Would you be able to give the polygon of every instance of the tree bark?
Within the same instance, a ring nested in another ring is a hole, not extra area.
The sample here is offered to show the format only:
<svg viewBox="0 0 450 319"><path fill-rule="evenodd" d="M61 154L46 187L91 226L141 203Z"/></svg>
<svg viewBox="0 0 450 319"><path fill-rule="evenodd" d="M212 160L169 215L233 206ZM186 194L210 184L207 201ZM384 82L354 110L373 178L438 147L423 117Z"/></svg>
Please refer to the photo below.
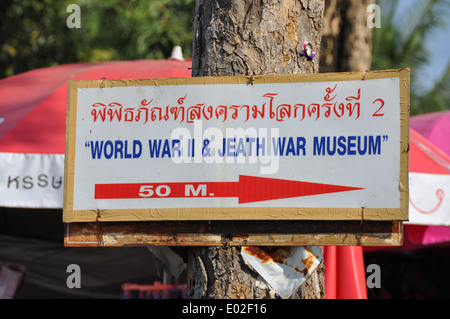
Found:
<svg viewBox="0 0 450 319"><path fill-rule="evenodd" d="M318 55L321 39L322 18L324 6L323 0L217 0L213 1L197 0L194 22L193 57L193 76L207 76L281 74L311 73L319 71L318 57L310 61L300 55L304 42L310 42Z"/></svg>
<svg viewBox="0 0 450 319"><path fill-rule="evenodd" d="M370 4L374 4L376 0L325 0L325 10L323 20L320 66L320 72L324 73L329 72L357 72L369 70L371 65L372 37L372 29L367 26L367 19L369 15L367 8Z"/></svg>
<svg viewBox="0 0 450 319"><path fill-rule="evenodd" d="M193 27L194 25L192 76L216 76L315 73L319 72L319 60L324 0L197 0ZM276 298L275 294L254 271L245 264L241 256L239 247L194 247L188 249L188 266L187 273L189 298L215 298L220 299L251 298ZM324 298L324 268L322 263L299 290L295 296L301 298ZM316 56L313 60L301 55L304 42L312 43Z"/></svg>

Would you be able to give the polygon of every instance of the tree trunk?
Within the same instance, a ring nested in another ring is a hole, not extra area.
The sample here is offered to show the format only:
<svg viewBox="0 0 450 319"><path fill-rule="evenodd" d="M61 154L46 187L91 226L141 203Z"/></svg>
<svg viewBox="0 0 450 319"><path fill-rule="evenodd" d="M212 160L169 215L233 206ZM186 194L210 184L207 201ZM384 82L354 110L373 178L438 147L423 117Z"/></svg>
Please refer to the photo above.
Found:
<svg viewBox="0 0 450 319"><path fill-rule="evenodd" d="M324 5L324 0L197 0L194 21L194 27L192 76L216 76L315 73L319 72L319 53ZM246 298L275 298L274 292L258 278L258 274L247 267L241 256L239 247L194 247L188 249L188 298L212 298L223 299ZM324 298L324 268L322 263L297 292L297 298ZM311 61L301 54L304 42L311 43L316 55Z"/></svg>
<svg viewBox="0 0 450 319"><path fill-rule="evenodd" d="M325 0L325 10L323 20L320 66L320 72L324 73L329 72L349 72L353 71L357 72L369 70L371 65L372 37L372 29L367 26L367 19L369 15L367 8L370 4L374 4L376 0Z"/></svg>

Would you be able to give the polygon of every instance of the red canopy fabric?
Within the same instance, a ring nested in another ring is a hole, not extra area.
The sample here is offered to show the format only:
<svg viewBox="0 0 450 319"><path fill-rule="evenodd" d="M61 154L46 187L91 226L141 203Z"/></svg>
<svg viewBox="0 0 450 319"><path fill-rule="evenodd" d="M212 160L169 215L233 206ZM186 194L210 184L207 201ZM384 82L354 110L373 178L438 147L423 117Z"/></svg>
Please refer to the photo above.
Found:
<svg viewBox="0 0 450 319"><path fill-rule="evenodd" d="M67 90L67 80L133 79L153 78L190 77L191 61L165 60L137 60L135 61L119 61L92 63L77 63L37 69L0 80L0 95L2 100L0 110L0 152L52 154L65 154L65 134Z"/></svg>
<svg viewBox="0 0 450 319"><path fill-rule="evenodd" d="M413 129L410 129L410 142L409 165L409 172L417 173L438 174L450 174L450 158L439 148L421 135Z"/></svg>
<svg viewBox="0 0 450 319"><path fill-rule="evenodd" d="M411 249L421 247L432 244L450 242L450 207L449 203L450 199L450 157L443 151L442 147L446 147L450 150L449 134L444 140L441 135L433 133L432 122L437 123L444 123L447 118L450 120L450 111L434 113L415 116L411 118L411 123L415 123L414 127L419 129L439 143L440 147L411 128L410 159L410 220L412 224L405 225L405 242L404 249ZM437 133L448 130L450 135L450 121L447 127L437 125ZM427 193L431 194L421 201L419 195ZM417 193L418 186L421 187L419 194Z"/></svg>
<svg viewBox="0 0 450 319"><path fill-rule="evenodd" d="M449 156L450 156L450 111L444 111L440 112L435 112L418 115L411 117L410 124L411 128L412 128Z"/></svg>

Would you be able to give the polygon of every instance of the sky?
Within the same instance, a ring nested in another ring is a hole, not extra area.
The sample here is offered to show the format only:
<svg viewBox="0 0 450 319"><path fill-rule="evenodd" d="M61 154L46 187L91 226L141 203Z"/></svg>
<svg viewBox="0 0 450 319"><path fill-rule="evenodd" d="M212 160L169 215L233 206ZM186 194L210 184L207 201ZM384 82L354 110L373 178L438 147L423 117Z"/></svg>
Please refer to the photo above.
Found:
<svg viewBox="0 0 450 319"><path fill-rule="evenodd" d="M450 18L445 29L437 32L429 38L428 44L431 52L431 57L430 61L429 66L420 71L423 78L424 86L426 87L431 85L434 81L439 79L443 74L446 69L447 65L450 61Z"/></svg>
<svg viewBox="0 0 450 319"><path fill-rule="evenodd" d="M436 30L427 40L425 44L431 52L430 63L419 71L420 79L425 90L432 88L434 82L440 79L447 67L447 64L450 63L450 15L446 22L445 27L440 30ZM400 12L410 7L414 2L411 0L399 0L399 10Z"/></svg>

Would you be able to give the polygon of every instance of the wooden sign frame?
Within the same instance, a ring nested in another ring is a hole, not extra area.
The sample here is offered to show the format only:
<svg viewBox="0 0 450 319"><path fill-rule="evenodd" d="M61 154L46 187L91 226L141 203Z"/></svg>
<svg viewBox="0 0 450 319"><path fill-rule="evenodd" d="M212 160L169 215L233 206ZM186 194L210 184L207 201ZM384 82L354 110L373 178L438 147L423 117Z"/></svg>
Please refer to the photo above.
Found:
<svg viewBox="0 0 450 319"><path fill-rule="evenodd" d="M336 73L284 76L254 76L252 80L248 77L213 77L139 80L69 81L68 100L63 221L66 225L65 246L124 246L147 245L183 246L198 245L272 245L276 246L297 245L350 245L373 246L402 246L403 230L403 221L408 220L408 162L409 140L409 69L383 71L344 73ZM126 86L137 81L142 85L215 84L284 82L288 81L303 82L361 81L396 77L400 79L400 102L401 106L400 123L401 140L400 145L400 209L336 208L291 208L258 208L258 217L255 217L255 208L217 208L137 209L82 210L77 212L73 208L73 189L76 116L74 110L77 89L85 87L107 87ZM280 216L287 216L284 220Z"/></svg>
<svg viewBox="0 0 450 319"><path fill-rule="evenodd" d="M198 221L150 222L113 222L71 223L65 224L65 233L64 244L68 247L88 247L157 246L403 246L403 222L397 221L210 221Z"/></svg>

